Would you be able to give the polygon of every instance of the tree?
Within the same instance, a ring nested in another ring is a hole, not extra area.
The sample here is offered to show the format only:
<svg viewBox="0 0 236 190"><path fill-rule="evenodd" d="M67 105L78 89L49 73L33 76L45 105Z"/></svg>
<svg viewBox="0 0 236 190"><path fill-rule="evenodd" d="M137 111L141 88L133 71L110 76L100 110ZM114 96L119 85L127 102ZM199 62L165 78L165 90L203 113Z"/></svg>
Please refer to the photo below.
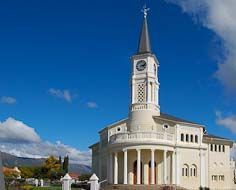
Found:
<svg viewBox="0 0 236 190"><path fill-rule="evenodd" d="M59 157L59 163L61 166L62 163L62 159L60 155Z"/></svg>
<svg viewBox="0 0 236 190"><path fill-rule="evenodd" d="M68 173L69 165L69 156L67 155L68 156L64 157L63 167L63 171L66 173Z"/></svg>
<svg viewBox="0 0 236 190"><path fill-rule="evenodd" d="M53 156L51 156L47 158L44 163L42 169L42 173L46 174L46 176L44 176L52 180L56 179L60 179L62 171L61 173L61 165L59 160Z"/></svg>
<svg viewBox="0 0 236 190"><path fill-rule="evenodd" d="M34 167L20 167L19 169L21 172L21 176L24 178L32 178L34 175Z"/></svg>

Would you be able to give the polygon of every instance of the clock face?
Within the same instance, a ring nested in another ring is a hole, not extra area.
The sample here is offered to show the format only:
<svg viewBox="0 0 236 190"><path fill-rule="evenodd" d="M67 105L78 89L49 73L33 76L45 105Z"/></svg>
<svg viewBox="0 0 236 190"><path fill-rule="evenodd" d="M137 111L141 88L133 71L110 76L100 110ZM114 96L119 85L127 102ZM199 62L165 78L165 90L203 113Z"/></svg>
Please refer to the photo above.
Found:
<svg viewBox="0 0 236 190"><path fill-rule="evenodd" d="M139 60L141 61L138 61L136 65L136 69L139 71L143 71L146 67L147 65L145 61L143 60Z"/></svg>

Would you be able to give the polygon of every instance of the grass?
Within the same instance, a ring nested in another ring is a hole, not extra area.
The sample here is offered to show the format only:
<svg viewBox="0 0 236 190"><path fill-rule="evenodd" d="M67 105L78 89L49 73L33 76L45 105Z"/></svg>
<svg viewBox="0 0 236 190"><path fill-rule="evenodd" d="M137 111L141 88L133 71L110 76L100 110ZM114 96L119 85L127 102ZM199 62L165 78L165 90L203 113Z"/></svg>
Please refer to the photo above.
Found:
<svg viewBox="0 0 236 190"><path fill-rule="evenodd" d="M62 190L62 188L60 187L34 187L33 190ZM78 188L73 188L70 190L81 190Z"/></svg>

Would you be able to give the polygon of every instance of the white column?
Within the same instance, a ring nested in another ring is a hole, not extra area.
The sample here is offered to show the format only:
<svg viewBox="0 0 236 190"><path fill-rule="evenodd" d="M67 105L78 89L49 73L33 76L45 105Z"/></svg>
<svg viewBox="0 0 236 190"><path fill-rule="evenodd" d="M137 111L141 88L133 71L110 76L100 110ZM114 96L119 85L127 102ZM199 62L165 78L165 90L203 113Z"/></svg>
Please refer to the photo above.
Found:
<svg viewBox="0 0 236 190"><path fill-rule="evenodd" d="M155 103L155 82L153 82L152 85L152 99L153 97L152 102Z"/></svg>
<svg viewBox="0 0 236 190"><path fill-rule="evenodd" d="M111 152L109 155L109 174L108 175L109 179L109 183L112 184L113 182L113 155Z"/></svg>
<svg viewBox="0 0 236 190"><path fill-rule="evenodd" d="M127 184L127 150L124 150L124 177L123 175L124 179L124 184Z"/></svg>
<svg viewBox="0 0 236 190"><path fill-rule="evenodd" d="M114 157L114 184L118 184L118 154L119 153L115 152Z"/></svg>
<svg viewBox="0 0 236 190"><path fill-rule="evenodd" d="M132 80L132 104L135 103L135 82L136 81Z"/></svg>
<svg viewBox="0 0 236 190"><path fill-rule="evenodd" d="M206 174L205 170L206 172L205 161L205 154L202 149L201 151L200 149L200 186L204 188L206 186L205 181L206 175L204 174Z"/></svg>
<svg viewBox="0 0 236 190"><path fill-rule="evenodd" d="M167 161L166 160L167 150L164 150L163 153L163 183L166 184L167 184Z"/></svg>
<svg viewBox="0 0 236 190"><path fill-rule="evenodd" d="M180 155L178 150L175 151L176 155L175 158L176 156L176 167L175 172L176 176L175 174L176 180L176 185L180 185L180 177L181 173L180 169L181 171L180 162Z"/></svg>
<svg viewBox="0 0 236 190"><path fill-rule="evenodd" d="M141 150L139 149L137 149L137 184L141 184L140 177L141 179Z"/></svg>
<svg viewBox="0 0 236 190"><path fill-rule="evenodd" d="M155 184L155 154L154 156L155 150L153 149L151 149L151 184Z"/></svg>
<svg viewBox="0 0 236 190"><path fill-rule="evenodd" d="M146 102L150 102L150 88L149 87L150 83L148 79L147 78L146 87Z"/></svg>
<svg viewBox="0 0 236 190"><path fill-rule="evenodd" d="M175 151L173 151L172 154L172 160L171 158L172 162L172 184L173 184L177 183L174 181L176 180L175 177L175 168L176 170L175 166L176 168L175 164L176 160L175 159Z"/></svg>

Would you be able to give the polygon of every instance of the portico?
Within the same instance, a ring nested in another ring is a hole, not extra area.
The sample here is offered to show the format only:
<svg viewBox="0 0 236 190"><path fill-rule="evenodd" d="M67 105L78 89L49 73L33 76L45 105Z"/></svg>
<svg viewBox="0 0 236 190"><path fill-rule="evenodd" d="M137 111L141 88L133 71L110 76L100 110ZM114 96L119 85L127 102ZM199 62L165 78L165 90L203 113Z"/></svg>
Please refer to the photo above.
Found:
<svg viewBox="0 0 236 190"><path fill-rule="evenodd" d="M166 148L168 149L156 149L153 147L149 147L135 146L137 147L126 148L121 150L117 150L114 152L110 152L110 160L109 167L110 167L109 171L108 176L114 176L109 178L109 183L112 184L138 184L136 185L142 184L146 185L169 184L176 184L176 170L177 172L176 165L176 157L174 149Z"/></svg>

